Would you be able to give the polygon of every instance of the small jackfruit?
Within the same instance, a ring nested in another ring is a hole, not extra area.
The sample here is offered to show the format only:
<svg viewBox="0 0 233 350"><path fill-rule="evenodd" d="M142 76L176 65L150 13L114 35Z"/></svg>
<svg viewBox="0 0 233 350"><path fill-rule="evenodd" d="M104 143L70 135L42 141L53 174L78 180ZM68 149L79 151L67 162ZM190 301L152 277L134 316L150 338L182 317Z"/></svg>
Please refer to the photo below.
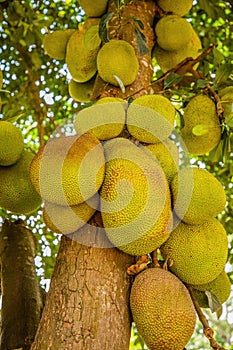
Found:
<svg viewBox="0 0 233 350"><path fill-rule="evenodd" d="M105 170L105 162L103 148L98 139L89 132L80 136L65 136L52 139L38 151L33 160L30 169L30 175L32 183L37 191L44 200L61 205L76 205L85 201L94 195L99 189L102 184Z"/></svg>
<svg viewBox="0 0 233 350"><path fill-rule="evenodd" d="M23 137L21 131L14 125L10 122L6 121L0 121L0 166L7 166L15 164L19 159L20 158L23 151L24 145Z"/></svg>
<svg viewBox="0 0 233 350"><path fill-rule="evenodd" d="M148 268L137 275L133 283L130 295L130 304L132 315L138 331L144 340L150 350L182 350L190 339L194 331L196 322L196 313L191 298L187 289L181 281L174 275L170 272L160 268Z"/></svg>
<svg viewBox="0 0 233 350"><path fill-rule="evenodd" d="M83 9L88 17L101 17L105 12L107 8L108 0L95 0L94 2L89 0L79 0L79 4Z"/></svg>
<svg viewBox="0 0 233 350"><path fill-rule="evenodd" d="M139 63L135 53L134 49L127 41L113 39L108 42L104 44L98 53L97 58L97 66L98 72L101 78L105 81L115 86L119 86L118 80L115 76L119 78L125 86L132 84L135 80L139 69Z"/></svg>
<svg viewBox="0 0 233 350"><path fill-rule="evenodd" d="M122 138L116 138L105 142L104 147L106 162L106 168L104 181L100 191L100 209L106 234L111 242L122 251L132 255L141 255L149 253L162 244L170 235L172 221L171 212L170 193L167 181L161 167L149 156L129 140Z"/></svg>
<svg viewBox="0 0 233 350"><path fill-rule="evenodd" d="M73 79L69 82L68 86L68 90L70 95L75 101L80 102L90 102L91 100L92 95L95 81L95 77L94 77L88 81L83 83L79 83L73 80Z"/></svg>
<svg viewBox="0 0 233 350"><path fill-rule="evenodd" d="M33 153L28 151L24 150L19 160L13 165L5 167L0 167L0 207L13 213L27 215L33 212L39 208L42 202L40 197L35 190L31 183L29 173L29 168L34 155Z"/></svg>
<svg viewBox="0 0 233 350"><path fill-rule="evenodd" d="M184 282L195 285L208 283L212 281L221 273L225 266L228 254L228 241L226 232L222 224L216 219L214 218L199 225L192 225L181 222L179 224L173 231L168 239L160 248L161 253L164 259L168 256L172 259L173 263L169 269Z"/></svg>
<svg viewBox="0 0 233 350"><path fill-rule="evenodd" d="M226 195L222 184L210 173L205 169L194 167L180 169L175 176L171 184L171 188L173 200L173 206L176 213L181 220L190 224L200 224L214 217L222 211L224 210L226 203Z"/></svg>
<svg viewBox="0 0 233 350"><path fill-rule="evenodd" d="M157 0L157 4L158 4L160 8L166 12L171 12L180 16L184 16L185 15L189 12L193 5L193 0Z"/></svg>
<svg viewBox="0 0 233 350"><path fill-rule="evenodd" d="M154 94L137 97L132 103L131 103L127 111L127 119L126 117L127 128L130 134L135 138L141 142L150 143L157 143L164 140L168 138L172 131L174 126L175 116L175 109L171 102L165 97L160 95Z"/></svg>
<svg viewBox="0 0 233 350"><path fill-rule="evenodd" d="M220 141L221 137L221 127L218 116L216 110L215 103L207 96L203 94L200 94L193 97L185 108L183 118L184 126L181 130L181 135L187 149L191 154L198 155L202 155L209 152L217 146ZM199 125L199 131L197 128ZM203 132L200 130L202 128Z"/></svg>
<svg viewBox="0 0 233 350"><path fill-rule="evenodd" d="M47 33L44 37L43 40L44 51L52 58L59 60L63 60L65 59L66 51L67 44L70 37L75 31L75 29L66 29L62 30L55 30L57 31Z"/></svg>
<svg viewBox="0 0 233 350"><path fill-rule="evenodd" d="M155 33L157 37L157 44L164 50L170 51L179 50L186 46L191 39L193 34L193 30L192 26L186 19L181 17L177 15L168 15L160 18L155 26Z"/></svg>

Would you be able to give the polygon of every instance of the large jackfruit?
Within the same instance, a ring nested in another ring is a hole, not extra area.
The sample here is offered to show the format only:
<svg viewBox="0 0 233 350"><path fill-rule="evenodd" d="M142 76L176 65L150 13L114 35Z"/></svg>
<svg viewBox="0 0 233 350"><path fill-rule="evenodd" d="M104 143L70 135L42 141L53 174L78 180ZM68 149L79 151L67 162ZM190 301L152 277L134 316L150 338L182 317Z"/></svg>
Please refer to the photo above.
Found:
<svg viewBox="0 0 233 350"><path fill-rule="evenodd" d="M179 224L173 231L168 239L160 248L162 255L164 258L168 256L172 259L173 263L169 269L183 281L190 284L203 284L208 283L216 278L223 270L227 259L228 251L228 241L226 232L223 226L217 219L214 218L199 225L192 225L181 222Z"/></svg>
<svg viewBox="0 0 233 350"><path fill-rule="evenodd" d="M79 0L79 4L83 9L85 12L87 16L94 17L101 17L105 12L107 8L107 6L108 0L97 0L93 1L87 0Z"/></svg>
<svg viewBox="0 0 233 350"><path fill-rule="evenodd" d="M203 94L199 94L192 98L188 104L185 108L183 118L184 126L181 130L181 135L188 151L192 154L197 155L201 155L211 151L211 150L217 146L220 141L221 137L221 128L218 116L216 110L215 103L207 96Z"/></svg>
<svg viewBox="0 0 233 350"><path fill-rule="evenodd" d="M127 41L121 40L112 39L104 45L102 47L98 53L97 58L97 66L98 72L101 78L105 81L115 86L119 86L119 82L115 76L119 78L125 86L132 84L135 80L139 69L139 63L135 53L134 49Z"/></svg>
<svg viewBox="0 0 233 350"><path fill-rule="evenodd" d="M10 122L6 121L0 121L0 166L7 166L15 164L19 159L21 156L23 151L24 145L23 137L21 131L14 125Z"/></svg>
<svg viewBox="0 0 233 350"><path fill-rule="evenodd" d="M118 138L105 142L104 147L106 162L106 169L104 181L100 191L100 209L105 229L108 237L115 246L127 253L133 255L141 255L149 253L162 244L170 235L172 223L170 197L170 192L166 178L160 166L149 156L148 156L139 148L130 141L123 138Z"/></svg>
<svg viewBox="0 0 233 350"><path fill-rule="evenodd" d="M127 111L127 116L126 120L127 124L127 128L129 132L133 137L142 142L149 143L157 143L164 140L168 138L172 131L174 126L175 114L175 109L171 102L165 97L157 94L153 94L151 95L144 95L135 99L130 105Z"/></svg>
<svg viewBox="0 0 233 350"><path fill-rule="evenodd" d="M35 156L31 164L30 173L31 180L36 190L44 200L61 205L78 205L94 195L99 189L103 182L105 167L105 162L103 148L101 144L94 135L87 133L80 136L65 136L52 139L44 146L43 146Z"/></svg>
<svg viewBox="0 0 233 350"><path fill-rule="evenodd" d="M29 168L34 155L33 153L28 151L24 150L19 160L13 165L5 167L0 167L0 207L13 213L18 214L28 215L36 210L40 207L42 201L40 197L35 190L31 183L29 173Z"/></svg>
<svg viewBox="0 0 233 350"><path fill-rule="evenodd" d="M131 289L130 298L130 305L134 321L141 336L150 350L182 350L190 339L194 331L196 322L196 313L190 296L188 291L182 282L175 276L171 273L160 268L150 268L137 275Z"/></svg>
<svg viewBox="0 0 233 350"><path fill-rule="evenodd" d="M162 9L166 12L171 12L180 16L184 16L185 15L189 12L192 7L193 3L193 0L157 0L157 3L161 9Z"/></svg>
<svg viewBox="0 0 233 350"><path fill-rule="evenodd" d="M65 29L63 30L57 30L53 32L50 32L45 35L43 39L43 44L45 52L51 57L58 60L62 60L65 59L66 51L67 44L70 37L75 31L75 29Z"/></svg>
<svg viewBox="0 0 233 350"><path fill-rule="evenodd" d="M172 182L171 187L173 202L173 206L176 213L182 221L191 224L200 224L214 217L222 211L224 210L226 203L226 195L222 184L210 173L205 169L194 167L189 168L183 168L176 174Z"/></svg>

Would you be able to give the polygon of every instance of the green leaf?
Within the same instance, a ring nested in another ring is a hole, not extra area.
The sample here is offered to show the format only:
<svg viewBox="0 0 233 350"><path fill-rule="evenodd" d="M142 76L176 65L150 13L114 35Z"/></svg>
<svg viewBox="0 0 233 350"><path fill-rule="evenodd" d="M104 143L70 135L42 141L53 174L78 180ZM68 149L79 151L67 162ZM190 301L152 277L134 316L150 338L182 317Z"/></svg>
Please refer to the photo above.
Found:
<svg viewBox="0 0 233 350"><path fill-rule="evenodd" d="M118 76L114 74L113 77L114 75L114 77L117 81L121 89L122 93L125 93L125 87L122 81Z"/></svg>
<svg viewBox="0 0 233 350"><path fill-rule="evenodd" d="M224 59L224 55L216 48L215 47L213 51L214 61L214 65L219 65Z"/></svg>
<svg viewBox="0 0 233 350"><path fill-rule="evenodd" d="M209 126L204 124L199 124L195 125L192 129L192 134L196 136L202 136L208 133L209 129Z"/></svg>
<svg viewBox="0 0 233 350"><path fill-rule="evenodd" d="M222 305L219 300L215 295L208 291L205 291L205 293L208 299L208 303L211 311L213 314L215 311L219 319L220 315L221 317L222 311Z"/></svg>
<svg viewBox="0 0 233 350"><path fill-rule="evenodd" d="M137 23L142 30L144 29L144 24L143 23L138 17L134 16L130 16L130 18L132 18L136 23L137 21Z"/></svg>
<svg viewBox="0 0 233 350"><path fill-rule="evenodd" d="M142 32L137 29L139 28L135 28L134 30L136 38L137 47L140 55L144 55L148 53L149 51L148 47L146 43L146 38Z"/></svg>
<svg viewBox="0 0 233 350"><path fill-rule="evenodd" d="M199 0L198 2L201 8L206 12L208 16L214 19L218 19L218 8L212 3L208 0Z"/></svg>
<svg viewBox="0 0 233 350"><path fill-rule="evenodd" d="M223 140L221 140L217 146L209 153L209 160L214 163L216 163L220 162L223 158Z"/></svg>
<svg viewBox="0 0 233 350"><path fill-rule="evenodd" d="M7 121L8 121L12 123L16 122L18 119L26 115L24 114L26 113L21 113L17 114L13 116L9 116L9 115L5 117L4 117L0 120Z"/></svg>
<svg viewBox="0 0 233 350"><path fill-rule="evenodd" d="M182 76L179 75L173 72L172 73L168 75L168 76L164 81L164 88L167 88L173 85L178 83L182 80Z"/></svg>
<svg viewBox="0 0 233 350"><path fill-rule="evenodd" d="M226 81L232 73L233 71L233 64L229 63L227 63L222 65L217 69L216 73L215 82L216 84L221 82L221 83Z"/></svg>
<svg viewBox="0 0 233 350"><path fill-rule="evenodd" d="M94 25L96 26L91 26L86 32L84 36L84 43L87 49L90 50L94 50L100 46L101 42L101 40L98 33L99 33L99 25Z"/></svg>
<svg viewBox="0 0 233 350"><path fill-rule="evenodd" d="M102 16L100 21L99 24L99 36L101 40L105 43L109 41L108 36L108 23L110 19L114 16L114 13L112 11L111 13L107 13Z"/></svg>

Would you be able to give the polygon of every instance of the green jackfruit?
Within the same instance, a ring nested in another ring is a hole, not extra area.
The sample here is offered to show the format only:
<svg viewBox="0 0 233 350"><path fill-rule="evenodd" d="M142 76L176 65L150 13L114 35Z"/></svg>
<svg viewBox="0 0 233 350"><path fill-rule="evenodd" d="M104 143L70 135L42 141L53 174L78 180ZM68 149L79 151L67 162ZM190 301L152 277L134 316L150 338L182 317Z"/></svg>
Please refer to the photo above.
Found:
<svg viewBox="0 0 233 350"><path fill-rule="evenodd" d="M62 234L67 234L72 233L76 231L86 224L93 215L98 207L99 203L99 194L97 193L87 201L74 206L64 206L49 202L45 201L43 211L43 218L46 225L51 231Z"/></svg>
<svg viewBox="0 0 233 350"><path fill-rule="evenodd" d="M197 155L201 155L209 152L217 146L220 141L221 137L221 128L218 116L216 110L215 103L207 96L203 94L199 94L192 98L188 104L185 108L183 118L184 126L181 130L181 135L186 146L188 151L192 154Z"/></svg>
<svg viewBox="0 0 233 350"><path fill-rule="evenodd" d="M87 16L94 17L100 17L104 14L107 9L108 0L95 0L94 2L89 0L79 0L79 4L83 9L85 12Z"/></svg>
<svg viewBox="0 0 233 350"><path fill-rule="evenodd" d="M157 143L164 140L168 138L172 131L174 126L175 114L175 109L171 102L165 97L157 94L150 95L146 95L136 98L130 105L127 111L127 128L130 134L135 138L141 142L150 143Z"/></svg>
<svg viewBox="0 0 233 350"><path fill-rule="evenodd" d="M212 281L221 273L225 266L228 254L228 241L226 232L223 226L217 219L214 218L199 225L191 225L180 222L178 226L173 231L168 239L160 248L161 253L164 258L168 256L172 259L173 263L169 269L184 282L195 285L208 283Z"/></svg>
<svg viewBox="0 0 233 350"><path fill-rule="evenodd" d="M177 15L168 15L160 18L155 26L155 33L157 37L157 44L163 49L169 51L179 50L186 46L191 39L193 34L193 30L192 26L186 19L181 17Z"/></svg>
<svg viewBox="0 0 233 350"><path fill-rule="evenodd" d="M68 89L70 95L75 101L80 102L90 102L91 100L92 95L95 81L95 77L94 77L88 81L83 83L79 83L73 80L73 79L69 82Z"/></svg>
<svg viewBox="0 0 233 350"><path fill-rule="evenodd" d="M175 276L171 273L160 268L149 268L138 274L133 283L130 295L130 303L133 319L140 334L150 350L182 350L190 339L194 331L196 322L196 313L190 296L188 291L182 282Z"/></svg>
<svg viewBox="0 0 233 350"><path fill-rule="evenodd" d="M120 79L125 86L132 84L135 80L139 69L139 64L133 47L127 42L123 40L118 40L114 39L104 44L98 53L97 58L97 66L98 72L101 78L105 81L115 86L119 86L116 76Z"/></svg>
<svg viewBox="0 0 233 350"><path fill-rule="evenodd" d="M173 206L176 213L184 222L191 224L200 224L214 217L222 211L224 210L226 203L226 195L222 184L210 173L206 169L192 167L190 168L183 168L176 174L172 182L171 187L173 202Z"/></svg>
<svg viewBox="0 0 233 350"><path fill-rule="evenodd" d="M166 12L171 12L180 16L184 16L185 15L189 12L193 5L193 0L157 0L157 3L161 9L162 9Z"/></svg>
<svg viewBox="0 0 233 350"><path fill-rule="evenodd" d="M23 137L21 131L14 125L10 122L6 121L0 121L0 166L7 166L12 165L18 161L23 151L24 145Z"/></svg>
<svg viewBox="0 0 233 350"><path fill-rule="evenodd" d="M47 33L44 37L43 40L44 51L51 57L58 60L64 60L65 58L66 53L66 49L68 41L71 36L75 31L75 29L65 29L63 30L55 30L57 31Z"/></svg>
<svg viewBox="0 0 233 350"><path fill-rule="evenodd" d="M39 208L42 202L40 197L34 189L31 183L29 173L29 168L32 160L34 156L34 154L28 151L23 151L23 152L19 160L13 165L5 167L0 167L0 207L13 213L27 215L33 212Z"/></svg>
<svg viewBox="0 0 233 350"><path fill-rule="evenodd" d="M170 236L172 221L171 213L170 192L166 178L160 166L149 156L129 140L122 138L115 138L105 143L104 148L106 160L106 168L104 181L100 191L100 208L104 226L108 237L113 244L121 250L132 255L141 255L149 253L162 244Z"/></svg>
<svg viewBox="0 0 233 350"><path fill-rule="evenodd" d="M92 134L87 133L80 136L65 136L52 139L38 151L33 160L30 169L30 174L31 180L36 190L44 200L61 205L76 205L85 201L94 195L99 189L103 182L105 167L105 162L103 148L98 139Z"/></svg>
<svg viewBox="0 0 233 350"><path fill-rule="evenodd" d="M79 135L88 131L94 135L100 140L105 140L116 137L121 133L124 127L125 123L125 104L115 99L115 102L100 103L92 105L91 107L85 108L76 114L74 121L74 128Z"/></svg>

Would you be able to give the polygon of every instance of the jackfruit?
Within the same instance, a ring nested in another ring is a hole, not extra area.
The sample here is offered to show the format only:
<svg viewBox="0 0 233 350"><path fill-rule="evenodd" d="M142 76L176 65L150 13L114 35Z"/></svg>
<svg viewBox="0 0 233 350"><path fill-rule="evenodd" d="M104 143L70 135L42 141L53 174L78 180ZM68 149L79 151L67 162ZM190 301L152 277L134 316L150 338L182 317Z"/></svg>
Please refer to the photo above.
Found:
<svg viewBox="0 0 233 350"><path fill-rule="evenodd" d="M172 182L171 187L174 209L179 218L183 221L189 224L200 224L214 217L222 211L224 210L226 203L226 195L222 184L210 173L205 169L192 167L190 168L183 168L176 174Z"/></svg>
<svg viewBox="0 0 233 350"><path fill-rule="evenodd" d="M0 121L0 166L7 166L15 164L18 161L22 154L24 146L24 142L22 134L20 130L14 125L10 122L6 121Z"/></svg>
<svg viewBox="0 0 233 350"><path fill-rule="evenodd" d="M80 136L64 136L52 139L38 151L33 160L30 169L30 174L31 180L36 190L44 200L61 205L76 205L85 201L94 195L99 189L103 181L105 169L105 162L103 148L101 144L94 135L87 133Z"/></svg>
<svg viewBox="0 0 233 350"><path fill-rule="evenodd" d="M64 206L49 202L45 201L43 211L43 218L46 225L51 231L61 234L67 234L72 233L76 231L86 224L93 215L98 207L99 201L99 195L98 193L86 201L77 205L73 206Z"/></svg>
<svg viewBox="0 0 233 350"><path fill-rule="evenodd" d="M43 40L44 51L52 58L59 60L64 60L65 58L66 53L66 49L68 41L71 36L75 31L75 29L65 29L63 30L55 30L57 31L47 33L44 37Z"/></svg>
<svg viewBox="0 0 233 350"><path fill-rule="evenodd" d="M150 143L157 143L164 140L168 138L172 131L174 126L175 114L175 109L171 102L165 97L157 94L153 94L151 95L146 95L136 98L130 105L127 111L127 116L126 120L127 124L127 128L130 134L135 138L141 142Z"/></svg>
<svg viewBox="0 0 233 350"><path fill-rule="evenodd" d="M119 86L118 80L115 76L119 78L125 86L132 84L135 80L139 69L139 63L135 53L134 49L127 41L113 39L108 42L104 44L98 53L97 58L97 66L98 72L101 78L105 81L115 86Z"/></svg>
<svg viewBox="0 0 233 350"><path fill-rule="evenodd" d="M228 254L228 241L226 232L222 224L216 219L214 218L199 225L192 225L181 222L179 224L173 231L168 239L160 248L161 253L164 258L168 256L172 259L173 263L170 268L173 273L184 282L195 285L208 283L212 281L221 273L225 266Z"/></svg>
<svg viewBox="0 0 233 350"><path fill-rule="evenodd" d="M81 83L87 82L96 74L97 68L97 54L99 50L99 46L93 49L88 49L86 45L84 40L85 32L76 30L71 36L68 41L66 49L66 53L65 60L67 64L68 69L74 81Z"/></svg>
<svg viewBox="0 0 233 350"><path fill-rule="evenodd" d="M75 101L80 102L90 102L91 100L92 95L95 81L95 76L88 81L83 83L79 83L73 80L73 79L69 82L68 86L68 90L70 95Z"/></svg>
<svg viewBox="0 0 233 350"><path fill-rule="evenodd" d="M79 135L88 131L94 135L100 140L105 140L116 137L121 133L124 127L125 123L125 112L124 103L117 100L113 102L101 103L95 104L90 107L83 109L76 114L74 121L74 128Z"/></svg>
<svg viewBox="0 0 233 350"><path fill-rule="evenodd" d="M192 154L197 155L202 155L209 152L217 146L220 141L221 137L221 127L218 116L216 110L215 103L207 96L203 94L200 94L193 97L185 108L183 118L184 126L181 130L181 135L186 146L188 151Z"/></svg>
<svg viewBox="0 0 233 350"><path fill-rule="evenodd" d="M24 150L19 160L13 165L5 167L1 166L0 169L0 207L13 213L18 214L28 215L36 210L40 207L42 201L40 197L34 189L31 183L29 173L29 168L34 155L33 153L28 151Z"/></svg>
<svg viewBox="0 0 233 350"><path fill-rule="evenodd" d="M220 101L224 110L224 113L223 113L226 123L227 123L231 120L232 122L233 116L233 86L229 86L219 91L219 93Z"/></svg>
<svg viewBox="0 0 233 350"><path fill-rule="evenodd" d="M182 282L173 274L160 268L148 268L137 275L133 283L130 295L130 304L132 315L138 331L144 340L150 350L182 350L190 339L194 331L196 322L196 313L190 296L188 291Z"/></svg>
<svg viewBox="0 0 233 350"><path fill-rule="evenodd" d="M149 253L162 244L170 236L172 220L171 213L170 193L167 181L161 168L152 158L148 156L139 148L129 140L122 138L116 138L104 143L104 148L106 160L106 168L104 181L100 191L100 209L106 234L111 242L122 251L132 255L141 255Z"/></svg>
<svg viewBox="0 0 233 350"><path fill-rule="evenodd" d="M163 49L169 51L179 50L186 46L191 39L193 34L193 30L192 26L186 19L181 17L177 15L168 15L160 18L155 26L155 33L157 37L157 44Z"/></svg>
<svg viewBox="0 0 233 350"><path fill-rule="evenodd" d="M201 308L209 308L210 306L208 299L208 298L205 292L210 292L213 296L213 298L217 298L218 301L222 304L227 301L230 296L231 290L231 283L229 278L226 272L222 271L214 280L208 283L200 285L194 285L193 291L196 298Z"/></svg>
<svg viewBox="0 0 233 350"><path fill-rule="evenodd" d="M193 3L193 0L157 0L157 3L161 9L162 9L166 12L171 12L180 16L184 16L185 15L189 12L192 7Z"/></svg>
<svg viewBox="0 0 233 350"><path fill-rule="evenodd" d="M107 9L108 0L95 0L94 2L89 0L79 0L79 4L83 9L87 16L94 17L100 17L104 14Z"/></svg>

